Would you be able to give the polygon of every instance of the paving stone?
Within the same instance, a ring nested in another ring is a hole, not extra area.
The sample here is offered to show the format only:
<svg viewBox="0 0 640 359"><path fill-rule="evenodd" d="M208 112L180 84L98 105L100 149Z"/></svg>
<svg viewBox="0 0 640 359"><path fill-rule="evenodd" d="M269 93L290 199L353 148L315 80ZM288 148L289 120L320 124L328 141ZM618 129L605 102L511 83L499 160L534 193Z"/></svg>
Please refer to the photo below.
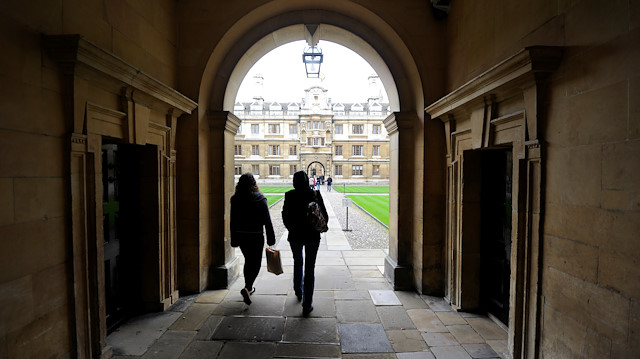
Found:
<svg viewBox="0 0 640 359"><path fill-rule="evenodd" d="M496 358L500 356L487 344L462 344L463 348L467 351L472 358Z"/></svg>
<svg viewBox="0 0 640 359"><path fill-rule="evenodd" d="M454 336L450 333L422 333L422 336L426 342L430 347L439 346L456 346L460 345L456 340Z"/></svg>
<svg viewBox="0 0 640 359"><path fill-rule="evenodd" d="M401 353L396 353L397 359L435 359L434 354L428 351L424 351L422 352Z"/></svg>
<svg viewBox="0 0 640 359"><path fill-rule="evenodd" d="M185 296L178 299L174 304L169 307L168 311L179 312L183 312L190 306L195 302L199 295L195 294L196 295Z"/></svg>
<svg viewBox="0 0 640 359"><path fill-rule="evenodd" d="M159 338L157 342L152 345L140 359L174 359L179 357L182 352L183 352L196 334L196 331L167 331Z"/></svg>
<svg viewBox="0 0 640 359"><path fill-rule="evenodd" d="M382 274L378 269L374 267L374 269L351 269L351 273L352 277L359 278L382 278L383 276Z"/></svg>
<svg viewBox="0 0 640 359"><path fill-rule="evenodd" d="M385 256L373 256L371 257L345 257L345 261L348 266L369 266L373 265L375 266L380 265L384 265Z"/></svg>
<svg viewBox="0 0 640 359"><path fill-rule="evenodd" d="M209 290L211 291L206 291L204 292L197 298L195 302L198 303L213 303L218 304L222 302L227 294L228 294L229 290Z"/></svg>
<svg viewBox="0 0 640 359"><path fill-rule="evenodd" d="M327 317L336 318L336 311L334 302L333 298L320 297L316 297L314 293L313 305L314 309L310 314L311 317ZM299 302L295 296L291 296L286 298L284 313L283 315L287 317L302 317L302 309L301 302Z"/></svg>
<svg viewBox="0 0 640 359"><path fill-rule="evenodd" d="M298 358L302 359L311 358L340 358L341 354L340 347L339 345L323 344L311 344L307 343L303 344L285 343L278 343L276 347L275 357Z"/></svg>
<svg viewBox="0 0 640 359"><path fill-rule="evenodd" d="M444 325L463 325L468 324L467 321L458 314L459 313L453 312L435 312L435 313Z"/></svg>
<svg viewBox="0 0 640 359"><path fill-rule="evenodd" d="M180 318L176 320L170 328L172 330L177 330L194 331L199 330L204 323L207 319L213 312L217 306L217 304L194 303L184 312Z"/></svg>
<svg viewBox="0 0 640 359"><path fill-rule="evenodd" d="M432 347L431 350L434 355L437 359L472 359L466 351L460 346L442 346L438 347Z"/></svg>
<svg viewBox="0 0 640 359"><path fill-rule="evenodd" d="M344 271L328 270L323 271L322 268L316 268L315 279L315 290L351 290L355 289L355 285L353 279L345 266ZM333 268L332 266L327 268Z"/></svg>
<svg viewBox="0 0 640 359"><path fill-rule="evenodd" d="M219 324L220 324L223 318L222 316L210 316L201 327L198 332L198 333L194 339L197 340L210 340Z"/></svg>
<svg viewBox="0 0 640 359"><path fill-rule="evenodd" d="M448 332L448 330L435 314L433 311L426 309L411 309L406 311L417 329L421 331L432 332Z"/></svg>
<svg viewBox="0 0 640 359"><path fill-rule="evenodd" d="M357 290L392 290L392 288L385 278L354 278L355 288Z"/></svg>
<svg viewBox="0 0 640 359"><path fill-rule="evenodd" d="M225 317L214 332L212 339L217 340L236 340L259 341L281 341L283 335L285 322L285 318L253 317Z"/></svg>
<svg viewBox="0 0 640 359"><path fill-rule="evenodd" d="M192 359L211 358L215 358L223 346L223 342L211 341L201 341L195 340L190 343L180 357L180 359Z"/></svg>
<svg viewBox="0 0 640 359"><path fill-rule="evenodd" d="M338 330L340 335L341 353L384 353L393 352L393 349L381 324L359 323L351 324L338 324Z"/></svg>
<svg viewBox="0 0 640 359"><path fill-rule="evenodd" d="M428 309L427 305L424 301L417 293L410 291L395 291L396 296L398 297L405 309Z"/></svg>
<svg viewBox="0 0 640 359"><path fill-rule="evenodd" d="M490 345L493 350L497 353L503 357L506 357L507 349L507 340L486 340L487 344Z"/></svg>
<svg viewBox="0 0 640 359"><path fill-rule="evenodd" d="M391 343L393 348L396 353L403 352L420 352L428 350L428 346L422 337L420 332L417 330L387 330L387 335Z"/></svg>
<svg viewBox="0 0 640 359"><path fill-rule="evenodd" d="M366 300L370 299L370 295L369 295L368 291L364 290L359 291L351 290L342 290L338 291L334 291L334 296L336 300Z"/></svg>
<svg viewBox="0 0 640 359"><path fill-rule="evenodd" d="M298 343L338 343L338 337L336 318L287 318L286 325L284 332L284 341Z"/></svg>
<svg viewBox="0 0 640 359"><path fill-rule="evenodd" d="M366 354L343 354L342 359L395 359L397 358L395 354L393 353L368 353Z"/></svg>
<svg viewBox="0 0 640 359"><path fill-rule="evenodd" d="M342 301L343 300L335 302L338 321L341 323L379 323L380 321L374 305L370 300L364 301L365 300Z"/></svg>
<svg viewBox="0 0 640 359"><path fill-rule="evenodd" d="M423 295L423 299L427 304L431 310L435 312L444 311L453 311L453 310L448 302L447 302L442 298Z"/></svg>
<svg viewBox="0 0 640 359"><path fill-rule="evenodd" d="M236 359L240 358L263 359L270 359L274 357L275 350L276 346L275 343L258 343L236 342L227 342L223 347L217 359Z"/></svg>
<svg viewBox="0 0 640 359"><path fill-rule="evenodd" d="M212 313L212 315L228 316L233 315L243 315L246 310L248 310L248 306L240 301L224 301L216 306Z"/></svg>
<svg viewBox="0 0 640 359"><path fill-rule="evenodd" d="M402 304L396 295L393 290L368 290L374 304L378 306L398 306L402 305Z"/></svg>
<svg viewBox="0 0 640 359"><path fill-rule="evenodd" d="M377 307L376 309L383 325L386 330L401 329L415 329L415 326L407 314L405 309L401 306L384 306L382 307Z"/></svg>
<svg viewBox="0 0 640 359"><path fill-rule="evenodd" d="M153 313L137 317L127 322L121 326L114 332L107 337L107 344L112 347L114 355L128 355L139 356L144 354L162 335L167 329L171 325L181 316L180 312L167 311L162 313Z"/></svg>
<svg viewBox="0 0 640 359"><path fill-rule="evenodd" d="M243 314L243 315L248 316L282 316L286 299L286 296L280 295L255 295L255 294L251 296L252 304L247 307Z"/></svg>
<svg viewBox="0 0 640 359"><path fill-rule="evenodd" d="M257 281L253 284L256 289L254 295L273 294L286 295L293 285L293 274L282 274L277 276L269 273L264 276L259 277Z"/></svg>
<svg viewBox="0 0 640 359"><path fill-rule="evenodd" d="M471 326L467 325L451 325L446 328L453 334L457 341L461 344L474 344L479 343L484 345L485 341Z"/></svg>
<svg viewBox="0 0 640 359"><path fill-rule="evenodd" d="M466 318L467 323L473 327L485 340L507 340L507 332L500 327L490 319L486 317L478 317L476 318Z"/></svg>

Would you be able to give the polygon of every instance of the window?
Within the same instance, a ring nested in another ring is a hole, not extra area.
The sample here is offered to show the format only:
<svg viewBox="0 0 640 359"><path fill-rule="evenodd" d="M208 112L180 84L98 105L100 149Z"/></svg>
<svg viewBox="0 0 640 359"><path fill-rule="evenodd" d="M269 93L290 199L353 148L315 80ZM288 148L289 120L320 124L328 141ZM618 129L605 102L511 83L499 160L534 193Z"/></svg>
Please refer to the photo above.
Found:
<svg viewBox="0 0 640 359"><path fill-rule="evenodd" d="M342 169L342 165L335 165L335 175L340 176L343 174Z"/></svg>
<svg viewBox="0 0 640 359"><path fill-rule="evenodd" d="M278 124L270 124L268 125L269 133L272 134L279 134L280 132L280 125Z"/></svg>
<svg viewBox="0 0 640 359"><path fill-rule="evenodd" d="M242 173L242 166L234 166L234 174L237 175L241 175Z"/></svg>
<svg viewBox="0 0 640 359"><path fill-rule="evenodd" d="M335 133L338 134L343 134L343 125L341 124L337 125L335 125Z"/></svg>
<svg viewBox="0 0 640 359"><path fill-rule="evenodd" d="M340 156L344 155L342 150L343 146L341 145L336 145L335 148L335 155Z"/></svg>
<svg viewBox="0 0 640 359"><path fill-rule="evenodd" d="M252 124L251 127L251 133L254 134L259 134L259 125L257 124Z"/></svg>
<svg viewBox="0 0 640 359"><path fill-rule="evenodd" d="M354 145L352 146L353 150L352 155L355 156L362 156L363 154L363 145Z"/></svg>
<svg viewBox="0 0 640 359"><path fill-rule="evenodd" d="M269 145L269 155L274 156L276 156L280 155L279 146L280 145Z"/></svg>
<svg viewBox="0 0 640 359"><path fill-rule="evenodd" d="M375 176L380 176L380 165L373 165L372 168L372 175Z"/></svg>
<svg viewBox="0 0 640 359"><path fill-rule="evenodd" d="M259 145L252 145L252 155L257 156L260 154L259 151Z"/></svg>
<svg viewBox="0 0 640 359"><path fill-rule="evenodd" d="M381 132L381 126L379 125L373 125L372 128L372 133L375 134L380 134Z"/></svg>
<svg viewBox="0 0 640 359"><path fill-rule="evenodd" d="M297 172L297 165L289 165L290 169L289 173L292 175L296 172Z"/></svg>
<svg viewBox="0 0 640 359"><path fill-rule="evenodd" d="M234 148L234 154L237 156L242 156L242 146L240 145L235 145Z"/></svg>
<svg viewBox="0 0 640 359"><path fill-rule="evenodd" d="M319 138L312 138L312 142L313 146L318 146L319 144Z"/></svg>
<svg viewBox="0 0 640 359"><path fill-rule="evenodd" d="M312 129L312 125L313 126L311 121L310 121L308 122L307 123L307 129Z"/></svg>
<svg viewBox="0 0 640 359"><path fill-rule="evenodd" d="M259 168L261 167L258 165L252 165L252 172L254 176L259 176L260 172Z"/></svg>
<svg viewBox="0 0 640 359"><path fill-rule="evenodd" d="M374 145L372 151L372 156L380 156L380 145Z"/></svg>
<svg viewBox="0 0 640 359"><path fill-rule="evenodd" d="M297 134L297 124L290 124L289 127L289 134L293 134L293 135Z"/></svg>
<svg viewBox="0 0 640 359"><path fill-rule="evenodd" d="M289 155L295 156L297 153L297 146L294 145L289 147Z"/></svg>
<svg viewBox="0 0 640 359"><path fill-rule="evenodd" d="M278 165L271 165L270 168L269 175L274 176L279 176L280 174L280 166Z"/></svg>
<svg viewBox="0 0 640 359"><path fill-rule="evenodd" d="M352 168L352 175L355 176L362 176L363 174L363 166L361 165L353 165Z"/></svg>
<svg viewBox="0 0 640 359"><path fill-rule="evenodd" d="M362 124L358 125L352 125L352 133L355 134L363 134L364 132L364 125Z"/></svg>
<svg viewBox="0 0 640 359"><path fill-rule="evenodd" d="M310 146L312 145L312 139L313 138L309 137L307 139L307 145Z"/></svg>

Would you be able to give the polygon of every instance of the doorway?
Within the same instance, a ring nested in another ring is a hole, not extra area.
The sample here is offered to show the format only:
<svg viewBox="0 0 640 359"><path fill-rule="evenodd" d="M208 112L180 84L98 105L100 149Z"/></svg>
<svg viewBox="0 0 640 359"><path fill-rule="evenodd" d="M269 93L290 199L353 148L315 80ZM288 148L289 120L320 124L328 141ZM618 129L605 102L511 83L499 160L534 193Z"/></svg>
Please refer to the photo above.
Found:
<svg viewBox="0 0 640 359"><path fill-rule="evenodd" d="M157 147L152 145L141 146L105 141L102 146L103 238L104 262L104 291L107 332L111 333L123 322L132 316L144 311L145 293L149 293L149 285L158 281L153 279L156 271L144 268L156 268L149 262L154 260L149 249L157 246L149 245L157 241L157 224L158 202L157 197L158 183Z"/></svg>
<svg viewBox="0 0 640 359"><path fill-rule="evenodd" d="M481 193L481 231L480 239L481 243L480 278L480 305L482 309L494 316L504 324L508 326L511 256L512 224L512 208L513 162L511 149L482 151L481 159L482 166Z"/></svg>

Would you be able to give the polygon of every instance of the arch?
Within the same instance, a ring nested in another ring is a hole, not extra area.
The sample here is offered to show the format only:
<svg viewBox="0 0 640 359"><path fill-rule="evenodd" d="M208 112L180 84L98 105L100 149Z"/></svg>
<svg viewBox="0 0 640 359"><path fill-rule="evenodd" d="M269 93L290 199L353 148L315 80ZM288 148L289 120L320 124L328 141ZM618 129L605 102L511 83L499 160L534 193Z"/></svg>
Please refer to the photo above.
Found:
<svg viewBox="0 0 640 359"><path fill-rule="evenodd" d="M327 0L320 3L303 2L292 0L274 0L256 8L232 24L211 49L211 53L203 69L198 96L199 107L197 115L198 131L209 131L209 136L199 136L198 152L209 161L200 161L199 172L206 175L200 178L199 186L209 197L199 202L199 206L210 213L204 214L213 222L207 228L227 231L223 218L228 218L227 198L232 194L233 175L224 171L225 163L233 160L232 144L239 122L231 112L238 87L251 66L264 54L282 44L305 38L305 24L317 24L320 39L330 40L352 49L370 63L382 78L383 84L394 100L393 114L383 121L391 137L390 214L393 218L390 227L390 248L385 267L385 275L397 289L422 288L422 255L413 256L411 252L422 253L423 221L423 201L416 193L422 194L424 185L424 172L425 124L423 83L415 60L400 35L382 18L364 6L349 1ZM215 264L230 277L231 267L230 252L223 242L211 243ZM225 149L222 154L204 153L215 146Z"/></svg>
<svg viewBox="0 0 640 359"><path fill-rule="evenodd" d="M389 99L389 104L392 111L400 111L400 104L398 91L391 71L377 51L361 38L342 28L326 24L320 24L316 30L319 40L331 41L349 48L364 58L376 72L381 80ZM234 102L240 85L248 72L255 63L270 51L287 43L304 39L305 31L304 24L298 24L279 29L259 40L242 56L234 68L226 87L223 110L230 110Z"/></svg>
<svg viewBox="0 0 640 359"><path fill-rule="evenodd" d="M322 168L322 175L325 175L326 173L326 168L321 162L317 161L312 161L314 162L310 162L307 167L305 172L310 176L314 174L310 174L309 171L314 164L319 164Z"/></svg>

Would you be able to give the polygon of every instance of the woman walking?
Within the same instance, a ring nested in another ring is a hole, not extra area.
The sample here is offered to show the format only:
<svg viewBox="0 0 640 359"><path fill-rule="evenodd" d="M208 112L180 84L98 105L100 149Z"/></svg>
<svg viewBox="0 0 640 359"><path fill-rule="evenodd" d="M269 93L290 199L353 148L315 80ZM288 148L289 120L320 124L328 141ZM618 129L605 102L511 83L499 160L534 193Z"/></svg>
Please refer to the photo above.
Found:
<svg viewBox="0 0 640 359"><path fill-rule="evenodd" d="M240 291L244 301L247 305L251 304L250 296L255 290L253 284L260 270L264 245L264 239L263 226L266 227L267 243L270 247L275 244L275 236L270 216L266 197L260 192L252 173L245 173L240 177L234 193L231 199L231 214L230 218L231 238L231 245L235 247L239 246L245 258L245 262L243 270L245 281L245 287Z"/></svg>
<svg viewBox="0 0 640 359"><path fill-rule="evenodd" d="M324 217L328 222L328 215L320 193L311 189L309 185L309 178L303 170L293 174L293 189L286 193L282 212L283 222L289 232L288 239L293 253L294 265L293 285L295 294L299 301L302 301L303 314L306 318L313 309L314 274L315 264L320 241L320 234L307 220L307 209L310 202L317 202ZM304 248L304 262L302 252ZM304 264L304 276L303 273L303 262Z"/></svg>

